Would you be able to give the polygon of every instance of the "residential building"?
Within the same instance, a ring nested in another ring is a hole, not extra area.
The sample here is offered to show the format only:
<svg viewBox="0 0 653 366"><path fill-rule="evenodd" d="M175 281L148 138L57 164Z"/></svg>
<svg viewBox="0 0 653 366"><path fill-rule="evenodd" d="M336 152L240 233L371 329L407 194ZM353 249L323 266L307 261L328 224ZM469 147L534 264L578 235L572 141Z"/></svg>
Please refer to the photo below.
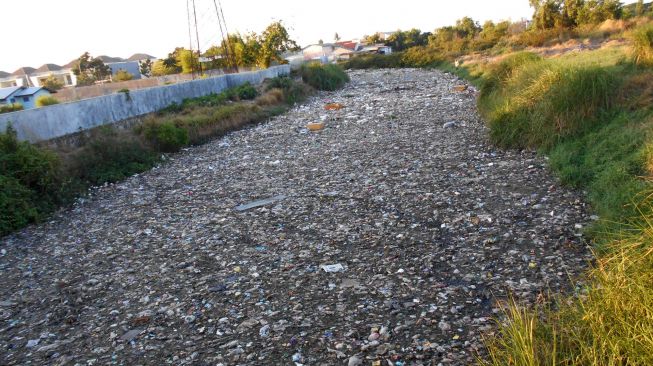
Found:
<svg viewBox="0 0 653 366"><path fill-rule="evenodd" d="M46 80L51 77L58 79L64 87L74 86L77 80L76 76L70 68L64 68L61 66L54 64L44 64L29 75L30 81L30 86L43 86L45 81Z"/></svg>
<svg viewBox="0 0 653 366"><path fill-rule="evenodd" d="M77 85L77 78L73 70L77 65L78 59L75 59L70 62L62 66L50 63L45 64L37 69L30 67L22 67L12 73L0 71L0 88L13 87L42 87L45 80L52 76L60 80L65 88ZM111 69L113 76L120 70L124 70L130 73L137 79L141 79L140 68L140 62L148 59L153 60L157 59L147 54L141 53L133 54L129 59L123 59L119 57L101 56L97 56Z"/></svg>
<svg viewBox="0 0 653 366"><path fill-rule="evenodd" d="M41 87L35 87L13 86L15 87L0 88L0 105L17 103L22 105L24 109L31 109L35 107L35 103L37 98L44 95L48 95L52 94L45 88Z"/></svg>

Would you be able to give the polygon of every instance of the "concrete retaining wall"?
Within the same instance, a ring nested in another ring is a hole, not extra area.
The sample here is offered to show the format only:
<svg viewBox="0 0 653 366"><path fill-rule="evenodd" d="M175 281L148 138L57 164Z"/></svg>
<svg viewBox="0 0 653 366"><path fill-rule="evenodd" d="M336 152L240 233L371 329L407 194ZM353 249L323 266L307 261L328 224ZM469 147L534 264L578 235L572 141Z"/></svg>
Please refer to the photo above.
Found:
<svg viewBox="0 0 653 366"><path fill-rule="evenodd" d="M130 91L129 98L123 93L119 93L68 103L0 115L0 131L4 132L10 122L16 131L19 139L34 142L43 141L96 127L102 125L109 124L161 110L174 102L179 103L184 99L198 97L214 93L249 82L253 84L259 84L265 79L290 74L290 68L287 64L259 71L224 75L216 77L145 89Z"/></svg>

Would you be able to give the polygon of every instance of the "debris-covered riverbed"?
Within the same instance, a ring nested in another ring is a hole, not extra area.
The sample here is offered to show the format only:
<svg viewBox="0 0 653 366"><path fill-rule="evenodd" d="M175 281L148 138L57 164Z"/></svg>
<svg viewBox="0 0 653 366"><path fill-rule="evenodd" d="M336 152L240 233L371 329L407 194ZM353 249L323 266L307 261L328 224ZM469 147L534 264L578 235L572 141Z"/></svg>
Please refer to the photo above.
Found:
<svg viewBox="0 0 653 366"><path fill-rule="evenodd" d="M537 302L538 294L570 287L569 276L581 271L590 256L579 233L589 220L578 194L561 187L547 170L545 160L532 152L501 151L489 144L486 131L475 110L474 90L455 91L461 81L439 71L407 70L353 72L351 84L341 91L322 94L282 116L173 156L162 166L118 184L97 189L92 195L48 221L0 240L0 364L5 365L433 365L465 365L473 363L476 350L482 348L481 334L492 331L500 300L512 291L518 299ZM307 131L306 124L324 122L323 130Z"/></svg>

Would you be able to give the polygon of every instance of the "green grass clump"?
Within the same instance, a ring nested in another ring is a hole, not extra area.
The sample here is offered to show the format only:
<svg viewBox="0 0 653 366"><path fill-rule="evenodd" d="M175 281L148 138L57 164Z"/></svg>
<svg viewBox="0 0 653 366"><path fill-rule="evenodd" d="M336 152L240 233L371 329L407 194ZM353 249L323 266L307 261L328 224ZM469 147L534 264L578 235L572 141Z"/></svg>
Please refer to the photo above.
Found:
<svg viewBox="0 0 653 366"><path fill-rule="evenodd" d="M651 67L653 66L653 25L649 24L639 28L634 31L632 36L633 44L632 56L635 63L642 66Z"/></svg>
<svg viewBox="0 0 653 366"><path fill-rule="evenodd" d="M505 321L500 323L497 335L485 338L489 357L487 361L480 361L484 365L501 366L588 365L653 365L653 359L653 300L653 246L653 227L650 223L652 217L646 216L645 224L640 227L632 227L632 233L611 242L606 254L602 255L587 275L587 286L576 296L569 298L556 297L552 308L538 309L526 309L513 302L505 312ZM650 207L644 207L642 212L652 212Z"/></svg>
<svg viewBox="0 0 653 366"><path fill-rule="evenodd" d="M75 180L79 190L87 186L95 186L107 183L117 182L135 174L149 169L159 162L159 154L155 149L139 139L129 131L116 130L110 127L102 127L91 133L82 147L71 152L62 153L65 164L67 176Z"/></svg>
<svg viewBox="0 0 653 366"><path fill-rule="evenodd" d="M312 63L302 66L301 71L302 80L309 85L318 90L334 91L343 87L346 83L350 81L349 76L344 72L342 68L337 65L330 64L324 65L317 63Z"/></svg>
<svg viewBox="0 0 653 366"><path fill-rule="evenodd" d="M615 99L620 80L611 69L595 66L580 66L560 64L552 61L542 61L527 54L523 54L505 60L489 73L481 92L482 100L479 105L491 128L491 138L498 145L504 147L525 147L550 148L563 137L574 135L596 123L600 123L599 117L610 110Z"/></svg>

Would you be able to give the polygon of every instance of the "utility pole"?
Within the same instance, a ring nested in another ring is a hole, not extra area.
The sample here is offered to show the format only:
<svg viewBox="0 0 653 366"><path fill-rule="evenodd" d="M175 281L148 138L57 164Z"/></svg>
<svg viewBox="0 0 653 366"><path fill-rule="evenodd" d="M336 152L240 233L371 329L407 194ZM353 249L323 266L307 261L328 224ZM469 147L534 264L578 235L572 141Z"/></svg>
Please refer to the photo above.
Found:
<svg viewBox="0 0 653 366"><path fill-rule="evenodd" d="M198 28L196 10L195 4L195 0L192 0L195 25L196 36L198 51L199 76L201 77L203 73L202 68L201 61L200 63L199 58L201 55L200 45ZM191 51L191 65L192 63L192 49Z"/></svg>
<svg viewBox="0 0 653 366"><path fill-rule="evenodd" d="M192 35L191 26L190 13L189 0L187 0L187 18L188 22L189 38L189 49L192 54ZM193 64L191 61L191 72L192 78L194 81L195 77L195 69Z"/></svg>

